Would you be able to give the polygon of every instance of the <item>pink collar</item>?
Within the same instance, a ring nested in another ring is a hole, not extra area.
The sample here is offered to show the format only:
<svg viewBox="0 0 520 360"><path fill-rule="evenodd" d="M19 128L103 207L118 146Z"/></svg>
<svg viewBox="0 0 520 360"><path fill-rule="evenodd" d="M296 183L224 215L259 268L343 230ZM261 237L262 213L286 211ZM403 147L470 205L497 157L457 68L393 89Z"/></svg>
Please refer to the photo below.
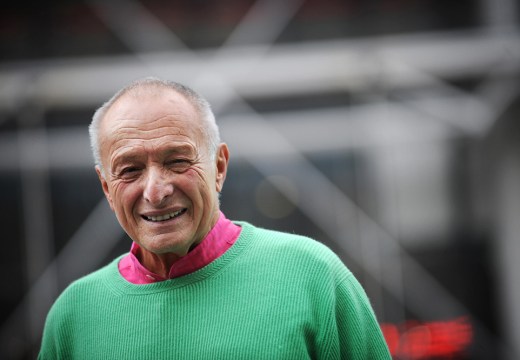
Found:
<svg viewBox="0 0 520 360"><path fill-rule="evenodd" d="M221 211L217 222L201 243L186 255L173 264L169 273L169 278L179 277L193 272L207 265L225 253L234 243L240 234L241 228L229 221ZM150 271L143 266L139 261L136 254L139 249L139 245L133 241L130 252L120 260L118 267L121 274L126 280L134 284L147 284L167 280L167 279Z"/></svg>

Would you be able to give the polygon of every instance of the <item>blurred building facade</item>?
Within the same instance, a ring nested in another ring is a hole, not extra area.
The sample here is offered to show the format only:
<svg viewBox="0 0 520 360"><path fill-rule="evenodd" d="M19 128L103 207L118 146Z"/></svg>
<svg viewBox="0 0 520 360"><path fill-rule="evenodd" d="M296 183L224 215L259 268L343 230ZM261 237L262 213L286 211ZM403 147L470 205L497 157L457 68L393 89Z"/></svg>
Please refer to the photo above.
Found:
<svg viewBox="0 0 520 360"><path fill-rule="evenodd" d="M2 262L5 285L0 297L0 359L31 359L37 353L45 314L64 286L129 249L130 244L105 203L95 172L88 142L87 126L95 109L120 87L139 77L153 75L186 83L208 97L216 113L223 139L231 148L231 164L222 199L222 208L229 218L310 236L332 247L360 279L373 303L395 359L520 359L520 264L515 256L520 255L520 153L518 116L520 112L520 5L514 0L447 1L421 0L345 0L101 1L54 1L50 2L10 3L1 6L0 20L0 219L4 233Z"/></svg>

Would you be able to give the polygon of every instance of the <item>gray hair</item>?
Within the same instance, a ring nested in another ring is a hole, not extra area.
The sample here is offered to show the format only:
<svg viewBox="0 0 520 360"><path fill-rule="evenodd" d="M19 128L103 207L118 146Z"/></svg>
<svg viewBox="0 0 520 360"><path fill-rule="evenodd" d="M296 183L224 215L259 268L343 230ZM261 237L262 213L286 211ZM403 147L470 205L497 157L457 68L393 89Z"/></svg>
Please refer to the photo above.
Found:
<svg viewBox="0 0 520 360"><path fill-rule="evenodd" d="M147 77L134 81L117 92L111 98L95 111L89 129L90 143L93 154L95 164L99 167L103 175L104 171L101 160L99 138L99 130L101 122L112 105L124 95L140 88L151 87L170 89L184 96L195 108L199 114L202 120L202 129L207 143L209 154L213 160L216 155L217 150L220 143L220 136L218 127L216 123L215 117L207 100L194 90L182 84L168 80L164 80L154 77Z"/></svg>

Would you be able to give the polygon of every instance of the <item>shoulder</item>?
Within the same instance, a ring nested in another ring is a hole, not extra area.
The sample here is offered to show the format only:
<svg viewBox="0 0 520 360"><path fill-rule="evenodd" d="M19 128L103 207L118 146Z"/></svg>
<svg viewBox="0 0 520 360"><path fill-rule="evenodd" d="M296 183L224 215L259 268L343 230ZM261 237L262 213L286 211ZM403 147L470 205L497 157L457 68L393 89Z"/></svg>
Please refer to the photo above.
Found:
<svg viewBox="0 0 520 360"><path fill-rule="evenodd" d="M115 268L117 271L117 264L119 257L101 268L89 274L85 275L69 284L60 294L53 305L50 313L57 312L67 309L71 309L79 307L86 302L90 302L93 299L99 296L104 296L109 289L108 283L113 274Z"/></svg>
<svg viewBox="0 0 520 360"><path fill-rule="evenodd" d="M331 249L321 242L306 236L293 233L289 233L276 230L261 228L241 221L238 225L242 226L243 236L251 238L255 246L259 246L268 249L273 249L273 251L286 250L293 252L306 253L310 256L319 258L323 257L327 258L331 257L336 258L336 254Z"/></svg>
<svg viewBox="0 0 520 360"><path fill-rule="evenodd" d="M323 257L330 257L335 255L326 245L312 238L294 233L288 233L275 230L266 229L255 227L254 230L254 235L262 240L261 245L268 247L272 247L278 250L281 249L291 250L291 252L296 252L309 255L310 256L318 258Z"/></svg>
<svg viewBox="0 0 520 360"><path fill-rule="evenodd" d="M47 315L45 322L40 353L41 358L58 358L56 351L65 351L73 342L73 338L80 328L86 324L92 322L92 309L99 309L99 306L111 291L109 284L115 268L117 272L117 265L118 259L114 260L109 264L92 273L82 277L68 285L61 293L51 307ZM96 318L100 319L100 315Z"/></svg>
<svg viewBox="0 0 520 360"><path fill-rule="evenodd" d="M342 281L352 274L339 257L327 246L321 242L306 236L257 227L244 222L238 224L242 226L244 237L248 237L251 242L255 256L260 256L266 259L270 259L270 263L292 264L307 271L312 271L318 273L321 277L327 273L336 277L338 281Z"/></svg>

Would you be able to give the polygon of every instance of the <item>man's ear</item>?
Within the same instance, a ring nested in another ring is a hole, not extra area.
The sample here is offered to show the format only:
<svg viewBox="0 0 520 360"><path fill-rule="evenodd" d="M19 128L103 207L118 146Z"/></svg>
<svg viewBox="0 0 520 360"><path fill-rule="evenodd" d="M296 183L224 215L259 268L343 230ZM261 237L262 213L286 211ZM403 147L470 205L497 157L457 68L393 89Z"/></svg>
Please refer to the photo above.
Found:
<svg viewBox="0 0 520 360"><path fill-rule="evenodd" d="M227 172L228 165L229 159L229 149L225 143L220 143L216 156L216 188L217 192L221 192L223 187Z"/></svg>
<svg viewBox="0 0 520 360"><path fill-rule="evenodd" d="M108 184L103 175L99 166L97 164L95 167L96 172L101 183L102 188L106 198L109 204L111 209L114 210L113 203L111 196L108 189Z"/></svg>

